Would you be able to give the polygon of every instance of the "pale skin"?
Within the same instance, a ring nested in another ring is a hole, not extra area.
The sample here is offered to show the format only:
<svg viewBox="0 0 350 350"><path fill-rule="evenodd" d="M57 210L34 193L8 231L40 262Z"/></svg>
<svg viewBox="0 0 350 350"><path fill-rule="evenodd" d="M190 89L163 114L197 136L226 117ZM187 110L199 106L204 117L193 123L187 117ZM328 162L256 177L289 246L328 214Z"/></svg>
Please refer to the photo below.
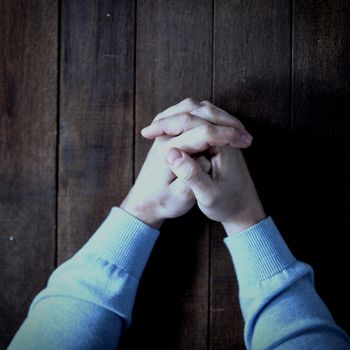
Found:
<svg viewBox="0 0 350 350"><path fill-rule="evenodd" d="M178 217L184 214L192 208L196 202L201 211L209 218L222 223L228 235L243 231L264 219L266 216L240 148L248 148L251 144L252 138L240 121L231 115L207 101L198 102L192 99L186 99L158 114L150 125L142 130L142 135L146 138L151 140L155 139L134 185L120 207L152 227L159 228L165 219ZM206 152L206 157L197 153Z"/></svg>

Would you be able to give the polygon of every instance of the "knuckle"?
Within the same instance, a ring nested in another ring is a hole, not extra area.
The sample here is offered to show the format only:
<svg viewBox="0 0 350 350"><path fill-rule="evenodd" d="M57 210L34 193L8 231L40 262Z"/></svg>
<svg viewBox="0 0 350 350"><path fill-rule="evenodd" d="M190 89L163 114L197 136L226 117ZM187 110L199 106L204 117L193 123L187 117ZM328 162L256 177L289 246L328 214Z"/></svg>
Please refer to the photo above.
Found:
<svg viewBox="0 0 350 350"><path fill-rule="evenodd" d="M209 105L206 105L204 108L208 114L213 115L215 114L215 108L214 110L213 106Z"/></svg>
<svg viewBox="0 0 350 350"><path fill-rule="evenodd" d="M215 108L211 105L207 105L209 106L205 106L204 108L206 112L206 114L210 116L211 123L212 122L216 123L218 119L217 116L217 112Z"/></svg>
<svg viewBox="0 0 350 350"><path fill-rule="evenodd" d="M191 123L193 119L193 116L189 113L183 113L182 116L182 120L183 124L187 125Z"/></svg>
<svg viewBox="0 0 350 350"><path fill-rule="evenodd" d="M189 107L190 108L196 108L198 104L198 102L192 98L187 98L182 101L182 102L184 105Z"/></svg>
<svg viewBox="0 0 350 350"><path fill-rule="evenodd" d="M244 125L240 120L235 117L231 115L229 116L233 119L231 119L233 123L233 126L240 130L245 130L245 126Z"/></svg>
<svg viewBox="0 0 350 350"><path fill-rule="evenodd" d="M210 101L206 100L204 100L199 103L206 105L211 105Z"/></svg>
<svg viewBox="0 0 350 350"><path fill-rule="evenodd" d="M231 143L231 142L235 142L234 143L240 140L240 134L238 130L234 128L231 127L226 129L227 141Z"/></svg>
<svg viewBox="0 0 350 350"><path fill-rule="evenodd" d="M208 123L209 124L205 124L201 126L203 134L204 134L204 137L209 137L213 136L215 130L214 126Z"/></svg>
<svg viewBox="0 0 350 350"><path fill-rule="evenodd" d="M209 169L210 171L211 164L207 159L205 156L200 156L196 161L197 163L201 168L204 172L208 173Z"/></svg>
<svg viewBox="0 0 350 350"><path fill-rule="evenodd" d="M203 163L203 171L208 174L208 172L209 174L212 168L211 162L208 159L204 158Z"/></svg>
<svg viewBox="0 0 350 350"><path fill-rule="evenodd" d="M186 166L184 166L183 177L185 181L191 181L195 180L196 176L196 169L194 165L192 164L186 164Z"/></svg>
<svg viewBox="0 0 350 350"><path fill-rule="evenodd" d="M154 128L160 130L164 131L163 130L165 120L162 118L160 119L155 120L152 124L154 124Z"/></svg>
<svg viewBox="0 0 350 350"><path fill-rule="evenodd" d="M243 131L245 128L243 122L238 119L234 117L233 118L237 124L239 128L241 128Z"/></svg>
<svg viewBox="0 0 350 350"><path fill-rule="evenodd" d="M159 128L162 122L162 119L158 119L153 122L153 123L155 127Z"/></svg>
<svg viewBox="0 0 350 350"><path fill-rule="evenodd" d="M160 113L158 113L153 120L154 123L155 121L160 119L162 116L162 112Z"/></svg>
<svg viewBox="0 0 350 350"><path fill-rule="evenodd" d="M187 98L186 98L182 101L185 103L190 104L194 103L194 99L189 97Z"/></svg>

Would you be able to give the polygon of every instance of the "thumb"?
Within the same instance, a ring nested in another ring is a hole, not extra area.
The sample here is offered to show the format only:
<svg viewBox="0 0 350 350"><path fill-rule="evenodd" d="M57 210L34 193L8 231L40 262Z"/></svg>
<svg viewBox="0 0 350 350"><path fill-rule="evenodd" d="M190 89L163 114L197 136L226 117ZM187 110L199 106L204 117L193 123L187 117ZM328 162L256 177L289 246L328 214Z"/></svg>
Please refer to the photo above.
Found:
<svg viewBox="0 0 350 350"><path fill-rule="evenodd" d="M174 174L183 182L189 187L191 188L197 200L202 203L206 203L210 202L213 192L214 183L210 176L202 170L201 166L197 162L184 152L178 149L174 148L170 148L165 158L166 163Z"/></svg>

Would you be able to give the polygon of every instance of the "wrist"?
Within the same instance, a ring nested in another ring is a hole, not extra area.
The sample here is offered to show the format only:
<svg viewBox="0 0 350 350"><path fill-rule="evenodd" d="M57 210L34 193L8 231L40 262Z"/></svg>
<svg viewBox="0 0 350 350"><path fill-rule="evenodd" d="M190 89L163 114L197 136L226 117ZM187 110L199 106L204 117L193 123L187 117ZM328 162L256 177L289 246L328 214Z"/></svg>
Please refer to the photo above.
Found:
<svg viewBox="0 0 350 350"><path fill-rule="evenodd" d="M222 223L226 232L227 236L244 231L258 223L263 220L267 217L260 201L260 199L248 207L243 211L230 220L223 222Z"/></svg>
<svg viewBox="0 0 350 350"><path fill-rule="evenodd" d="M156 212L153 205L149 203L145 204L135 202L127 196L119 207L131 215L143 222L147 225L155 229L159 229L164 221L164 219L159 217Z"/></svg>

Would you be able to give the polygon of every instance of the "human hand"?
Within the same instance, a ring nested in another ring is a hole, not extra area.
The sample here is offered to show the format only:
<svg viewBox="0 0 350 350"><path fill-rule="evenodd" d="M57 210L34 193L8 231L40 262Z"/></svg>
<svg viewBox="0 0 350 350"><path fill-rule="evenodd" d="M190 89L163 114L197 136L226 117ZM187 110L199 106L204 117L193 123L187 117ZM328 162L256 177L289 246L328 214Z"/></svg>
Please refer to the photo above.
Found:
<svg viewBox="0 0 350 350"><path fill-rule="evenodd" d="M164 219L177 217L186 213L195 203L195 198L191 189L184 182L177 178L164 162L162 154L166 153L172 146L180 147L190 154L204 151L212 146L219 146L230 144L236 147L248 147L251 141L240 122L228 116L223 116L214 121L220 125L214 125L204 118L190 114L190 112L204 106L193 100L187 99L176 105L171 107L157 116L153 126L142 132L150 139L155 126L162 128L163 123L162 118L175 114L176 118L167 118L168 122L166 129L168 135L158 136L150 150L134 185L120 207L151 226L159 228ZM205 157L201 156L194 161L205 175L210 171L211 164Z"/></svg>
<svg viewBox="0 0 350 350"><path fill-rule="evenodd" d="M197 201L199 207L204 214L211 219L222 222L228 235L238 232L240 232L265 218L265 214L251 177L241 151L228 145L221 147L210 147L209 152L211 156L211 174L204 173L193 159L186 153L188 149L188 145L184 145L173 140L171 145L176 146L169 150L165 159L172 172L187 186L192 189ZM179 118L175 116L170 119L166 118L160 124L152 126L152 137L163 137L162 135L170 134L169 129L174 130L181 128L182 122ZM223 111L211 105L212 113L218 118L223 115ZM192 114L197 113L193 110Z"/></svg>

